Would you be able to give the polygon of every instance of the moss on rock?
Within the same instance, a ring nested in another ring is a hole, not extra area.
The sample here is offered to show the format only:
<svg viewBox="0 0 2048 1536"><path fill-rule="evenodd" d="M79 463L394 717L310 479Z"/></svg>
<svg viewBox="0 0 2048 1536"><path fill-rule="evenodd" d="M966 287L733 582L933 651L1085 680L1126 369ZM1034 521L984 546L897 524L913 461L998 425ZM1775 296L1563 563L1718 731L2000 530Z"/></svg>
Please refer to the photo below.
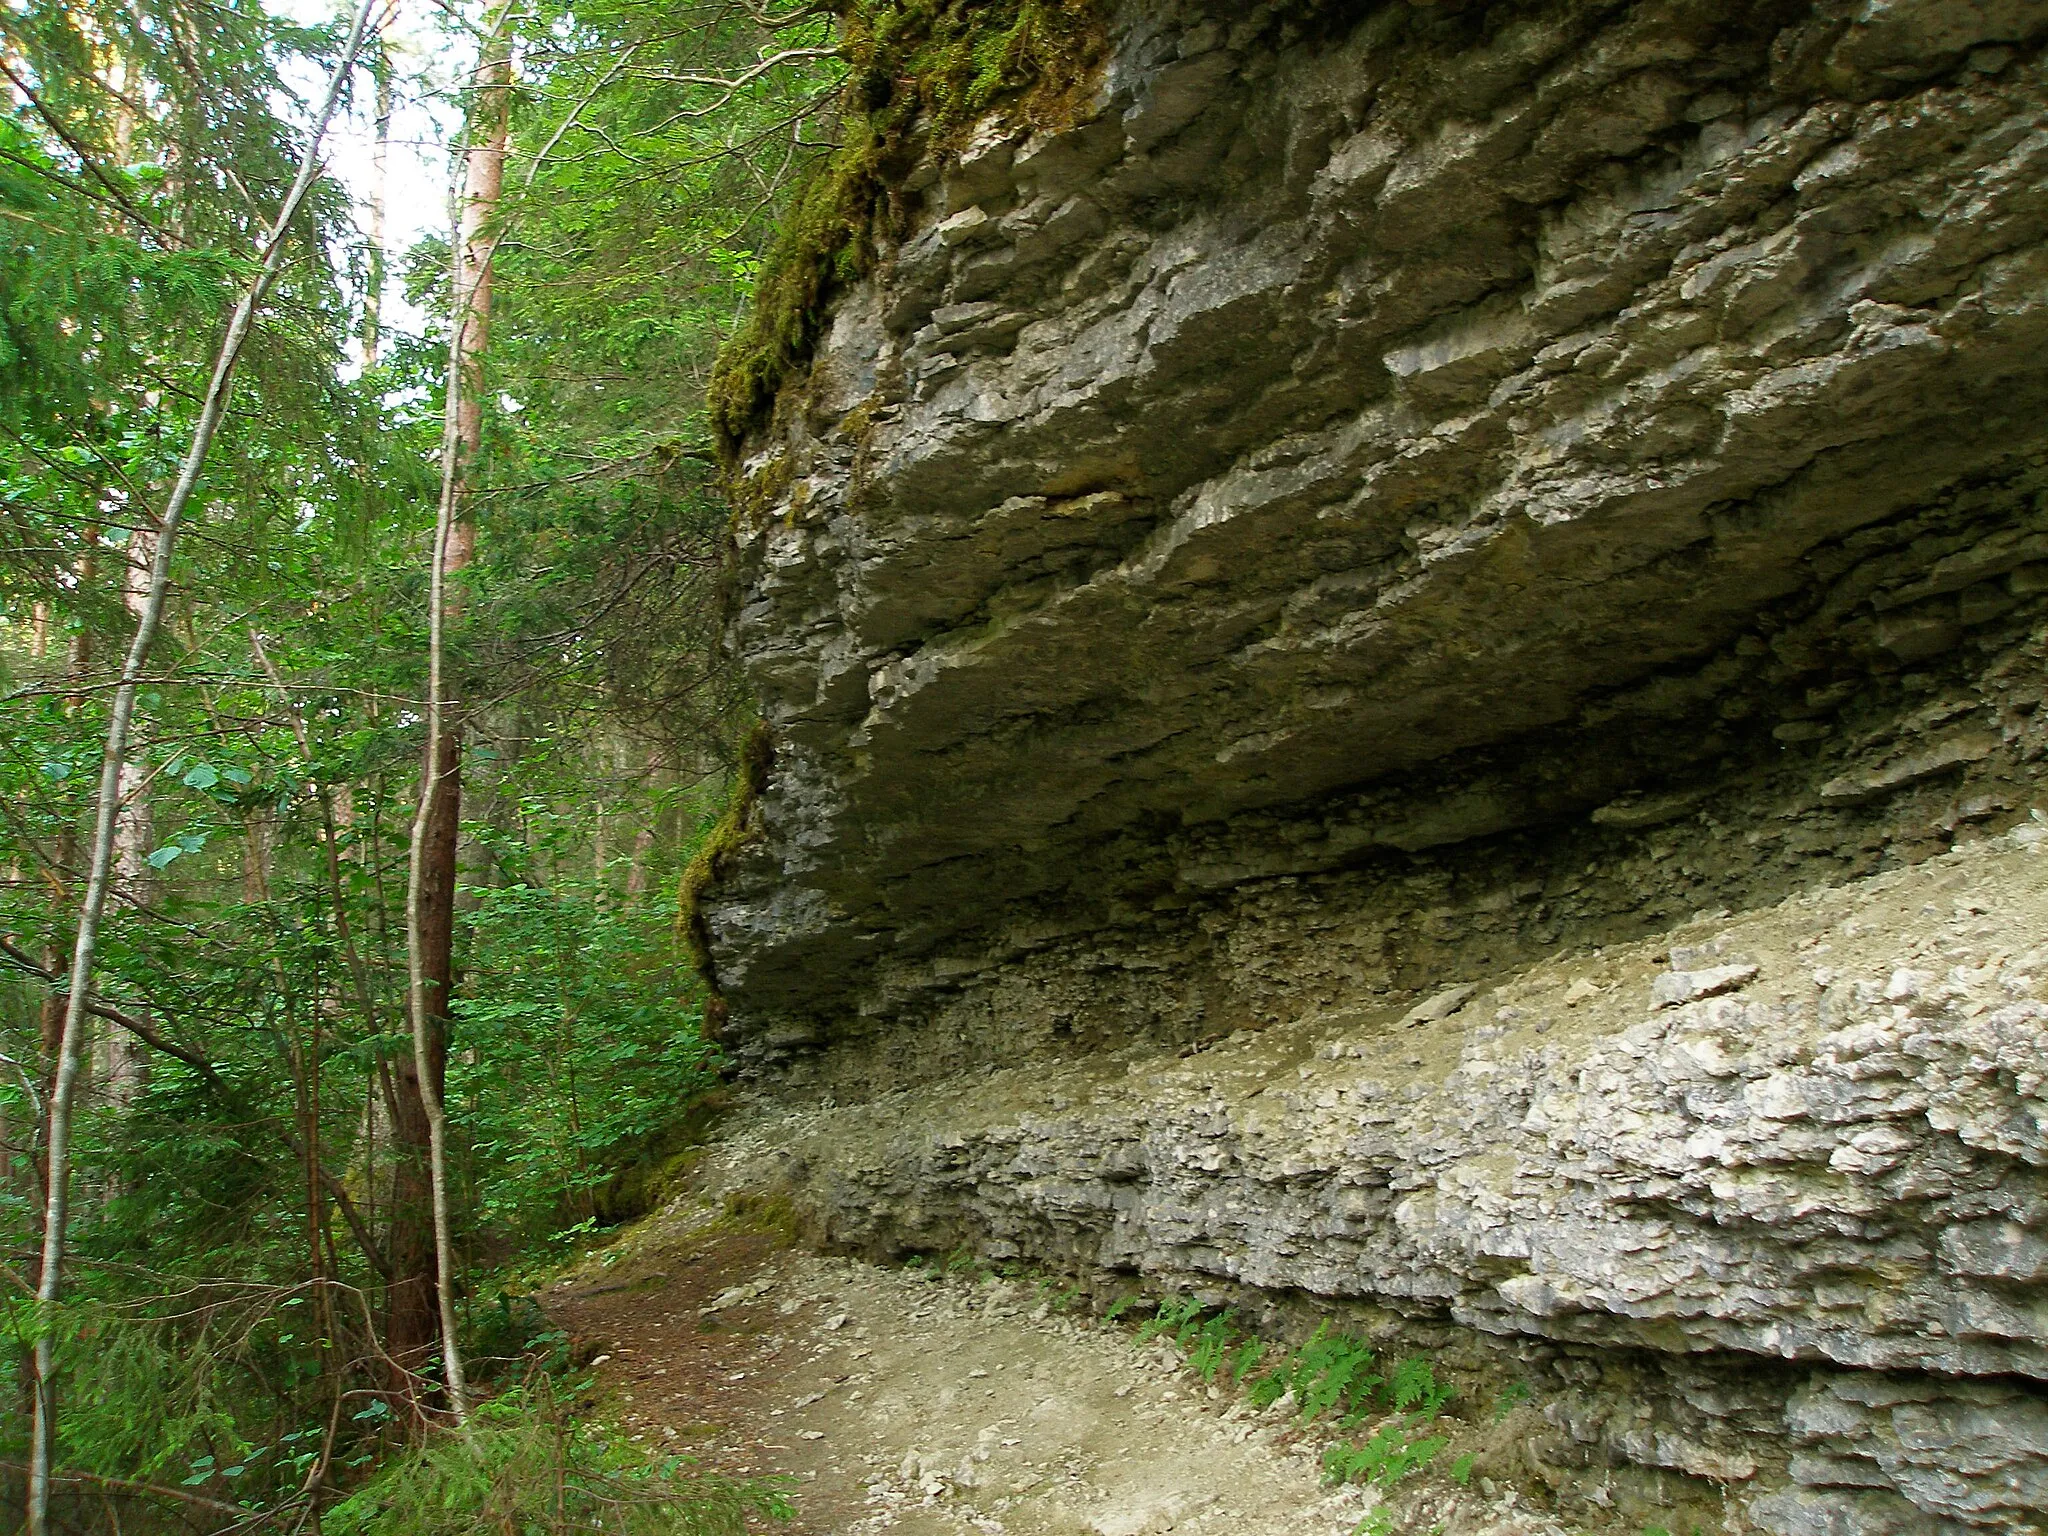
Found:
<svg viewBox="0 0 2048 1536"><path fill-rule="evenodd" d="M708 928L701 910L701 897L711 884L728 876L740 852L760 835L753 813L773 763L773 747L766 721L755 722L741 751L727 808L686 867L679 886L678 930L682 943L707 992L703 1023L706 1035L715 1042L719 1037L728 1011L718 988Z"/></svg>
<svg viewBox="0 0 2048 1536"><path fill-rule="evenodd" d="M1047 128L1071 119L1107 40L1105 0L843 0L841 51L849 71L840 106L841 145L815 169L796 195L774 250L762 269L748 321L720 352L709 388L709 411L720 450L730 464L745 436L769 417L785 379L810 358L833 293L870 270L884 244L899 235L908 212L893 190L921 159L955 153L974 122L999 106L1021 124Z"/></svg>

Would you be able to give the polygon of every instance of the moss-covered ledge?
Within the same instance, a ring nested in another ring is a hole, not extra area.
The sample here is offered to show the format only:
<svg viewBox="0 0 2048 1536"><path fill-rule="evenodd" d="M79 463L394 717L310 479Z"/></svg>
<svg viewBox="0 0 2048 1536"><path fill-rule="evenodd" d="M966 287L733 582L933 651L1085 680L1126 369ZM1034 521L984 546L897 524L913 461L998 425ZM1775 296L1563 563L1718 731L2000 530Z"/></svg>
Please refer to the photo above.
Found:
<svg viewBox="0 0 2048 1536"><path fill-rule="evenodd" d="M1084 107L1093 73L1108 50L1107 0L846 0L841 11L841 50L848 72L839 105L840 144L813 168L798 191L760 276L750 317L719 354L709 389L709 411L719 447L730 467L744 438L771 418L784 381L810 358L835 292L869 272L888 246L903 235L911 212L900 189L919 162L957 154L976 122L997 109L1018 126L1050 130L1069 124Z"/></svg>

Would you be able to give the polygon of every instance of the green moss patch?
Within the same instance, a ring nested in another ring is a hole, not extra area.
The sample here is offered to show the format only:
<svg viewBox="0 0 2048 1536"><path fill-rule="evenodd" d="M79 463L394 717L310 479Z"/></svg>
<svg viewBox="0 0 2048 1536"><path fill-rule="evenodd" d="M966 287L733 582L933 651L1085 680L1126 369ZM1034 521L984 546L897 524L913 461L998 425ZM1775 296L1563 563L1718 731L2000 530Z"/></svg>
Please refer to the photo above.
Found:
<svg viewBox="0 0 2048 1536"><path fill-rule="evenodd" d="M811 357L833 294L871 269L882 246L902 235L907 212L894 190L922 158L955 154L975 121L1000 106L1020 125L1050 129L1072 120L1107 41L1105 0L843 0L840 47L849 72L840 107L841 145L812 172L793 202L774 251L762 269L748 321L719 354L709 390L709 412L720 450L730 465L745 437L769 418L784 380Z"/></svg>
<svg viewBox="0 0 2048 1536"><path fill-rule="evenodd" d="M714 882L729 876L741 851L759 835L759 828L753 825L753 813L772 766L773 750L767 722L755 722L742 749L727 809L688 864L680 882L678 923L681 940L707 991L704 1024L706 1034L716 1041L726 1017L726 1008L718 986L700 899Z"/></svg>

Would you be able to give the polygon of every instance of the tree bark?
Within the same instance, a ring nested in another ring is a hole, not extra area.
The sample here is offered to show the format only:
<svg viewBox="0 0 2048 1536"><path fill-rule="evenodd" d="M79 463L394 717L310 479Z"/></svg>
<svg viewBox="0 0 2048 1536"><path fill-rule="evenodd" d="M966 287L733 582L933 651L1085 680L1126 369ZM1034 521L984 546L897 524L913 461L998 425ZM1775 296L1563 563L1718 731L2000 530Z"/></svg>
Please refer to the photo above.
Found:
<svg viewBox="0 0 2048 1536"><path fill-rule="evenodd" d="M428 728L413 836L407 907L413 1057L409 1071L400 1066L392 1130L401 1188L393 1188L393 1248L428 1260L423 1268L394 1269L387 1349L410 1369L434 1335L420 1335L423 1281L432 1287L450 1409L459 1423L466 1417L467 1404L454 1301L454 1271L447 1174L445 1100L460 822L462 705L447 673L446 630L463 615L459 586L452 583L474 560L475 527L470 507L471 475L482 446L483 364L487 346L495 230L509 131L510 49L508 5L500 0L478 58L463 165L464 182L452 277L450 349L442 445L442 486L431 575ZM421 1222L423 1191L429 1223Z"/></svg>
<svg viewBox="0 0 2048 1536"><path fill-rule="evenodd" d="M659 825L664 813L659 810L649 810L634 839L624 891L629 900L645 895L648 889L651 859L658 839ZM660 747L652 747L646 751L643 770L635 787L658 794L665 775L666 759Z"/></svg>
<svg viewBox="0 0 2048 1536"><path fill-rule="evenodd" d="M380 35L372 65L375 78L375 134L372 156L372 172L367 216L368 256L362 318L361 344L365 368L376 366L381 348L381 301L387 274L385 242L385 216L388 187L388 162L393 104L393 69L390 49L384 35L397 17L399 0L393 0L381 21Z"/></svg>
<svg viewBox="0 0 2048 1536"><path fill-rule="evenodd" d="M155 840L147 768L138 760L123 765L120 784L121 804L116 834L115 877L119 891L132 908L147 907L155 901L158 873L147 861ZM103 1029L94 1050L94 1070L100 1091L109 1103L119 1107L130 1106L148 1084L149 1052L131 1032L119 1029ZM139 530L131 534L125 557L123 605L138 624L147 600L150 564L155 541L153 535Z"/></svg>
<svg viewBox="0 0 2048 1536"><path fill-rule="evenodd" d="M147 590L113 696L98 786L91 861L78 919L48 1118L47 1174L37 1295L33 1393L26 1536L49 1536L58 1404L55 1311L62 1294L70 1186L70 1135L88 1032L88 1005L99 930L113 871L120 792L140 679L161 623L177 535L229 403L235 372L261 306L283 265L288 233L318 173L320 147L356 61L375 0L365 0L356 15L279 214L266 234L255 274L228 322L183 462L160 519Z"/></svg>

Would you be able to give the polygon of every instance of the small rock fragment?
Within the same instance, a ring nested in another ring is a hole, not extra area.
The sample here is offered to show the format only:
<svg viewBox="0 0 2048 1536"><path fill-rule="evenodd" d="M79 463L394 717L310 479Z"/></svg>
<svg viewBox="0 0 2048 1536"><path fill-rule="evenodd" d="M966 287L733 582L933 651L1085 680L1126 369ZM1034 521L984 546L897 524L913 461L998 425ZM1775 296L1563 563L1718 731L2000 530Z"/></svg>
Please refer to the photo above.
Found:
<svg viewBox="0 0 2048 1536"><path fill-rule="evenodd" d="M1401 1021L1403 1025L1413 1025L1438 1021L1448 1017L1457 1012L1479 989L1473 984L1463 984L1442 990L1410 1010Z"/></svg>
<svg viewBox="0 0 2048 1536"><path fill-rule="evenodd" d="M1753 964L1738 964L1693 971L1671 971L1657 977L1653 983L1652 994L1653 1006L1666 1008L1732 991L1745 985L1758 975L1758 967Z"/></svg>

